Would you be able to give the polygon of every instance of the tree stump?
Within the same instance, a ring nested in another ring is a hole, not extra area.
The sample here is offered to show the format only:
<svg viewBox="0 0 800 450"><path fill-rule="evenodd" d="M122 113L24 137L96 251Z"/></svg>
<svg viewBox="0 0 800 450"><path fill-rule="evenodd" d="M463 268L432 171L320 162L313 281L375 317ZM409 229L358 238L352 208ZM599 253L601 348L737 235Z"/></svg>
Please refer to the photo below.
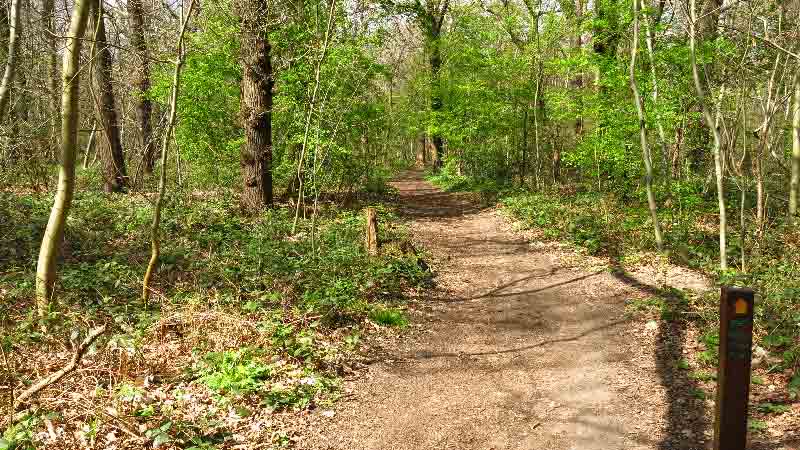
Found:
<svg viewBox="0 0 800 450"><path fill-rule="evenodd" d="M374 256L378 254L378 225L377 212L374 208L370 207L366 209L366 233L365 246L369 255Z"/></svg>

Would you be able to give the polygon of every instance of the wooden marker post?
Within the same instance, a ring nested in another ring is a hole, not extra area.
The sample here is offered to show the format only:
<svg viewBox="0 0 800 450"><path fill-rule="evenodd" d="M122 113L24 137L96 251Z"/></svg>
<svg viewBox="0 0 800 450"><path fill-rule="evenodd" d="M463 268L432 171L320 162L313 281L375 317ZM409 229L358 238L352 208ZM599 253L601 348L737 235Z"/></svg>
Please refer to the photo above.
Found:
<svg viewBox="0 0 800 450"><path fill-rule="evenodd" d="M750 289L740 288L722 287L720 307L719 364L718 368L714 450L745 450L748 427L748 410L751 364L751 356L753 325L754 291Z"/></svg>
<svg viewBox="0 0 800 450"><path fill-rule="evenodd" d="M366 231L365 246L369 255L374 256L378 254L378 228L377 211L373 208L370 207L366 209Z"/></svg>

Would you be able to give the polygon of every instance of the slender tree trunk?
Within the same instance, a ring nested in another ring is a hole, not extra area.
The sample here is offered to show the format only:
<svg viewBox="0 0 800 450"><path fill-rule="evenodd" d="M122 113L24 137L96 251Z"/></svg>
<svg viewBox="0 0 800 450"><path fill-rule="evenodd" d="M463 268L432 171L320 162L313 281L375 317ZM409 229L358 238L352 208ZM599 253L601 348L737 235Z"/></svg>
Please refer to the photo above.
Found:
<svg viewBox="0 0 800 450"><path fill-rule="evenodd" d="M792 126L793 130L793 143L791 163L790 195L789 196L789 213L791 221L796 222L798 210L798 198L800 186L800 71L795 73L793 85L794 89L793 116Z"/></svg>
<svg viewBox="0 0 800 450"><path fill-rule="evenodd" d="M649 18L645 20L646 38L646 42L650 66L652 87L652 95L654 108L658 108L659 97L658 82L656 64L654 52L654 35L653 28ZM661 150L664 170L668 180L671 178L670 167L670 163L665 130L661 118L659 114L655 114L655 118Z"/></svg>
<svg viewBox="0 0 800 450"><path fill-rule="evenodd" d="M144 13L142 0L128 0L127 5L131 38L131 44L138 60L134 80L134 84L136 92L136 114L139 127L140 142L143 153L143 163L145 173L152 173L155 161L154 144L152 137L152 127L151 123L152 107L151 101L148 97L151 83L150 79L149 56L145 33Z"/></svg>
<svg viewBox="0 0 800 450"><path fill-rule="evenodd" d="M583 104L582 91L584 84L584 78L583 73L578 73L571 82L576 92L575 96L577 108L577 113L574 124L576 143L580 140L583 134L584 127L583 114ZM576 53L581 54L583 45L582 27L583 11L583 0L575 0L576 32L573 45Z"/></svg>
<svg viewBox="0 0 800 450"><path fill-rule="evenodd" d="M185 15L179 33L176 51L177 55L175 62L170 99L170 110L167 122L167 128L162 138L160 174L159 179L158 196L154 208L153 220L151 226L151 256L143 279L142 294L143 304L147 306L150 294L150 283L160 256L161 245L160 236L160 222L163 203L166 190L166 179L169 145L177 114L177 101L179 96L181 71L185 60L183 46L185 32L195 4L195 0L192 0Z"/></svg>
<svg viewBox="0 0 800 450"><path fill-rule="evenodd" d="M766 156L770 154L773 129L773 119L777 109L776 105L779 94L779 88L780 82L776 83L776 77L781 70L781 58L782 54L779 53L776 58L771 71L769 80L765 88L765 94L766 102L764 106L764 116L761 128L761 144L753 159L753 170L756 182L757 226L757 233L763 232L766 219L766 206L763 165L763 161Z"/></svg>
<svg viewBox="0 0 800 450"><path fill-rule="evenodd" d="M756 227L759 234L762 230L765 219L765 194L763 170L763 166L764 148L768 145L766 142L767 137L762 137L762 141L758 151L754 152L754 157L752 163L752 168L756 186Z"/></svg>
<svg viewBox="0 0 800 450"><path fill-rule="evenodd" d="M640 141L642 149L645 169L645 174L646 188L649 208L653 222L656 245L659 250L663 250L663 240L661 227L658 215L657 205L653 189L653 176L652 159L648 141L645 112L642 98L641 98L636 80L636 65L639 42L639 17L640 9L639 0L633 0L634 13L633 20L633 41L631 49L631 59L629 68L630 86L633 94L639 120Z"/></svg>
<svg viewBox="0 0 800 450"><path fill-rule="evenodd" d="M292 229L292 234L295 234L299 220L300 212L305 196L304 190L305 184L305 179L302 175L305 162L312 116L317 104L317 98L321 82L321 69L327 55L332 31L337 4L336 0L331 0L328 12L328 17L325 34L321 51L315 67L314 86L312 91L311 100L306 114L304 127L303 140L298 160L297 173L298 185L296 206Z"/></svg>
<svg viewBox="0 0 800 450"><path fill-rule="evenodd" d="M430 47L431 85L431 109L435 123L439 123L441 119L439 117L443 109L443 102L441 93L440 78L441 65L440 30L436 29L432 32ZM439 170L443 164L443 140L440 132L437 128L431 136L433 148L433 166L434 170Z"/></svg>
<svg viewBox="0 0 800 450"><path fill-rule="evenodd" d="M748 110L747 102L745 97L742 116L743 157L741 167L741 172L742 180L740 190L740 233L741 243L740 247L741 271L746 274L747 270L746 259L747 255L746 245L747 243L746 215L745 211L747 191L749 185L748 172L749 169L745 163L749 157L747 120Z"/></svg>
<svg viewBox="0 0 800 450"><path fill-rule="evenodd" d="M271 127L272 105L272 88L271 49L267 34L269 3L264 0L242 0L241 60L243 69L241 108L241 115L245 130L245 141L241 150L241 167L244 186L242 197L242 205L248 212L256 212L272 204L273 199L271 170L272 156L272 131Z"/></svg>
<svg viewBox="0 0 800 450"><path fill-rule="evenodd" d="M19 37L21 34L21 10L22 0L12 0L9 28L8 55L4 75L0 84L0 123L4 122L10 98L10 93L15 79L17 64L16 60L18 55L20 46Z"/></svg>
<svg viewBox="0 0 800 450"><path fill-rule="evenodd" d="M386 129L385 140L383 148L382 160L385 164L389 154L389 145L393 129L394 113L393 111L394 107L393 103L394 89L394 76L392 75L389 80L388 105L388 120L386 123Z"/></svg>
<svg viewBox="0 0 800 450"><path fill-rule="evenodd" d="M523 126L522 153L522 162L520 170L520 177L521 185L525 186L526 183L528 159L528 139L529 105L526 103L524 106L523 122Z"/></svg>
<svg viewBox="0 0 800 450"><path fill-rule="evenodd" d="M712 129L712 133L714 142L713 146L719 211L720 216L719 221L720 228L719 233L720 267L723 271L727 269L727 247L726 243L727 235L727 225L726 206L724 192L723 168L721 158L721 136L715 119L712 115L705 100L705 89L702 84L701 78L699 72L696 53L696 27L697 21L696 4L696 0L690 0L690 10L691 14L690 23L690 58L691 62L693 79L697 93L699 104L708 127Z"/></svg>
<svg viewBox="0 0 800 450"><path fill-rule="evenodd" d="M104 144L99 146L104 182L104 188L106 192L123 192L127 186L128 180L115 101L112 76L113 70L113 61L111 49L107 42L102 0L92 0L92 29L95 39L92 57L94 68L94 88L97 116L105 135Z"/></svg>
<svg viewBox="0 0 800 450"><path fill-rule="evenodd" d="M51 129L50 142L50 149L54 152L58 145L59 128L60 124L58 119L60 107L59 103L60 97L58 74L58 59L54 4L54 0L44 0L43 5L43 23L46 29L46 33L49 72L48 77L49 93Z"/></svg>
<svg viewBox="0 0 800 450"><path fill-rule="evenodd" d="M542 63L540 58L537 65L536 83L534 91L534 109L533 113L534 129L535 155L535 184L537 189L541 188L542 185L540 172L541 168L540 130L540 113L543 109L543 102L541 101L542 79ZM538 45L538 33L537 35L537 47Z"/></svg>
<svg viewBox="0 0 800 450"><path fill-rule="evenodd" d="M82 41L86 28L91 0L77 0L73 9L70 26L67 36L67 46L64 53L63 68L63 81L61 139L61 150L58 185L54 203L41 245L37 267L36 284L36 298L39 317L43 317L47 314L56 276L56 262L59 246L63 236L65 223L72 203L75 183L75 166L79 117L79 63Z"/></svg>

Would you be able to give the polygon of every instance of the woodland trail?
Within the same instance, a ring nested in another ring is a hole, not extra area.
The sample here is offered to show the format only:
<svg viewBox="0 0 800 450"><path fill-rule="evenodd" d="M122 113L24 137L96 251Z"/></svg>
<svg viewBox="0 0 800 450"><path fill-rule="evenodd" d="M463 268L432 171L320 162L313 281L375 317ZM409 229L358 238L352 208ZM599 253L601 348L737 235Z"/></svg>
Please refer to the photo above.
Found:
<svg viewBox="0 0 800 450"><path fill-rule="evenodd" d="M364 375L346 385L352 395L338 404L333 419L314 414L313 434L300 444L302 448L337 449L544 449L565 450L668 449L708 448L708 402L681 397L691 389L673 364L680 358L683 337L673 329L648 329L640 322L625 319L625 299L652 295L649 283L611 270L588 271L564 266L558 249L529 243L496 210L479 208L464 196L442 192L423 180L421 174L412 171L394 183L401 193L401 211L409 218L415 239L433 254L438 283L431 298L421 299L417 307L424 332L403 339Z"/></svg>

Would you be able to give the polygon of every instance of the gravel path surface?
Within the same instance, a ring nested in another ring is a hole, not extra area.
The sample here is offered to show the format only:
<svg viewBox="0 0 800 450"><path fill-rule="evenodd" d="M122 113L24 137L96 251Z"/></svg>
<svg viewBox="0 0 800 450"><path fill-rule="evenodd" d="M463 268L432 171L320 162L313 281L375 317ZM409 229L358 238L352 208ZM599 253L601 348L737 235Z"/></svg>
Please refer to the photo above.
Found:
<svg viewBox="0 0 800 450"><path fill-rule="evenodd" d="M415 240L432 253L437 286L429 298L419 300L415 319L421 329L386 351L386 356L344 387L353 394L336 406L335 415L315 413L309 425L314 430L298 444L303 448L332 449L526 449L590 450L637 449L709 449L710 401L691 397L691 383L675 366L682 354L685 335L674 327L626 319L625 300L652 296L652 281L603 269L594 271L565 266L559 248L530 242L495 210L478 208L464 196L440 192L412 171L394 183L401 193L401 212L409 218Z"/></svg>

